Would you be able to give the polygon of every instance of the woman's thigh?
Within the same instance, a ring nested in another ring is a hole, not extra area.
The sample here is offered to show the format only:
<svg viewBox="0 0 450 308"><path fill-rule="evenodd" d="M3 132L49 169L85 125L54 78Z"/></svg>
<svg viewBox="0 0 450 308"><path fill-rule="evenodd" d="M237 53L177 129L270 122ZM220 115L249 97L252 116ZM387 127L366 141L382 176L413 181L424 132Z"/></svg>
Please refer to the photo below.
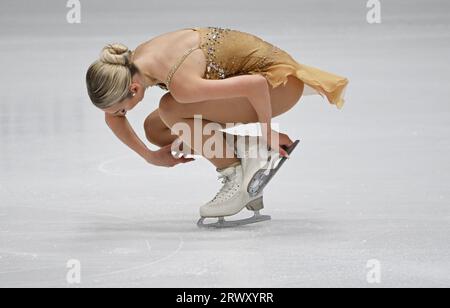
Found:
<svg viewBox="0 0 450 308"><path fill-rule="evenodd" d="M231 123L253 123L258 122L257 114L247 98L240 97L231 99L209 100L196 103L182 104L177 102L172 98L167 100L161 107L168 110L161 112L168 114L173 113L174 116L180 118L192 118L196 115L201 115L203 119L222 124ZM285 86L281 85L275 88L269 86L271 99L273 117L276 117L286 112L296 105L303 93L304 85L302 81L292 76L288 76L288 81Z"/></svg>

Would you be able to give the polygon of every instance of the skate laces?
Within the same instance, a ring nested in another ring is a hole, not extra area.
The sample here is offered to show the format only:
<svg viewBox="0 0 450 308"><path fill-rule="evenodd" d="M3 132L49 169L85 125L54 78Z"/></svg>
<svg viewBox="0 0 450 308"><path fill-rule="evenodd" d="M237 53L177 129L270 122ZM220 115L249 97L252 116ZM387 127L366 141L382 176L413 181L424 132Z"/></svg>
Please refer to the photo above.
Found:
<svg viewBox="0 0 450 308"><path fill-rule="evenodd" d="M213 203L220 200L224 199L225 196L231 197L232 196L231 192L236 191L236 185L232 185L235 183L234 181L236 177L236 172L235 170L232 174L228 175L222 174L218 176L218 180L222 182L223 186L210 203Z"/></svg>

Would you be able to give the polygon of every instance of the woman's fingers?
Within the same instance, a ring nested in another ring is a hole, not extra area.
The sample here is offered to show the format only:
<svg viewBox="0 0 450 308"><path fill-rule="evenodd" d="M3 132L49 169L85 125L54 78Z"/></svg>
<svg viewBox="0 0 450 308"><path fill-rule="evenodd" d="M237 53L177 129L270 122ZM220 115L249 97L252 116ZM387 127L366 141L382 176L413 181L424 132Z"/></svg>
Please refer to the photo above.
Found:
<svg viewBox="0 0 450 308"><path fill-rule="evenodd" d="M175 165L178 164L191 162L196 160L193 158L188 158L182 157L174 160Z"/></svg>
<svg viewBox="0 0 450 308"><path fill-rule="evenodd" d="M288 135L284 134L283 137L284 135L284 144L282 145L287 145L288 147L292 146L294 142L292 141Z"/></svg>
<svg viewBox="0 0 450 308"><path fill-rule="evenodd" d="M279 149L279 151L278 151L280 155L280 156L288 158L290 158L289 155L285 149L284 150L282 146L280 146Z"/></svg>

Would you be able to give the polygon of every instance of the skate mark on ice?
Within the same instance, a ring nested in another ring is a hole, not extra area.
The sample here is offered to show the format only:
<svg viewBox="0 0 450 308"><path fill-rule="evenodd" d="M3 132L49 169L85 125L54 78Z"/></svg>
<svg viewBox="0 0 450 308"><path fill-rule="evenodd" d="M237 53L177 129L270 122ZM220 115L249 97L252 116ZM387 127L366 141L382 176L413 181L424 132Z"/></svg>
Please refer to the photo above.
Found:
<svg viewBox="0 0 450 308"><path fill-rule="evenodd" d="M170 254L166 256L151 262L138 266L136 266L106 273L102 274L92 275L87 278L97 278L114 275L126 273L133 271L140 270L144 269L151 266L165 261L173 257L179 253L182 249L184 245L184 241L182 237L180 235L179 238L179 244L176 250L174 251ZM148 241L145 242L148 244Z"/></svg>
<svg viewBox="0 0 450 308"><path fill-rule="evenodd" d="M100 277L114 275L143 269L165 261L177 255L183 248L184 244L184 240L181 236L177 235L178 241L178 245L176 249L169 254L151 262L136 266L115 271L99 274L84 274L85 280L93 280ZM111 214L99 213L87 211L45 207L19 206L22 208L31 209L39 211L43 211L67 213L78 214L80 215L112 218L126 222L137 224L142 222L135 219L127 218ZM45 266L32 268L12 270L0 272L1 275L15 274L33 272L38 272L48 270L61 270L63 273L66 269L64 264L63 266ZM33 253L10 251L2 251L1 253L22 256L38 256L38 253ZM42 282L46 285L60 285L59 279L50 279ZM149 240L145 240L144 242L147 253L149 254L154 251ZM59 233L71 231L64 231L60 230ZM17 232L13 233L17 235Z"/></svg>
<svg viewBox="0 0 450 308"><path fill-rule="evenodd" d="M101 162L98 167L98 171L99 171L106 174L116 176L134 176L137 174L134 172L125 172L122 170L114 170L114 166L121 166L120 161L124 165L123 161L131 160L135 157L128 155L125 156L121 156L117 157Z"/></svg>
<svg viewBox="0 0 450 308"><path fill-rule="evenodd" d="M146 242L147 248L149 253L151 253L152 248L149 242L147 241L149 240L144 241Z"/></svg>
<svg viewBox="0 0 450 308"><path fill-rule="evenodd" d="M0 275L17 274L22 273L43 271L46 270L63 270L64 268L64 266L50 266L46 267L41 267L30 269L13 270L9 271L0 272ZM57 281L51 281L52 283Z"/></svg>
<svg viewBox="0 0 450 308"><path fill-rule="evenodd" d="M40 256L36 253L23 252L17 251L10 251L2 250L1 252L0 250L0 254L7 254L15 256L24 257L31 257L32 260L34 260L38 258ZM1 260L1 256L0 258Z"/></svg>
<svg viewBox="0 0 450 308"><path fill-rule="evenodd" d="M122 156L114 158L101 162L98 167L98 170L103 173L110 175L121 175L123 174L119 173L109 170L108 167L110 164L115 163L119 161L124 159L128 159L130 156L128 155L126 156Z"/></svg>
<svg viewBox="0 0 450 308"><path fill-rule="evenodd" d="M89 216L89 215L103 217L113 218L126 221L129 222L138 223L141 222L134 219L123 217L112 214L94 212L90 211L86 211L69 209L56 208L44 207L38 207L22 205L21 204L20 208L27 208L35 210L43 210L56 212L60 212L77 214Z"/></svg>
<svg viewBox="0 0 450 308"><path fill-rule="evenodd" d="M117 176L121 176L128 177L140 175L149 175L149 173L153 175L164 175L163 171L153 168L146 168L149 164L144 163L140 160L136 159L136 157L132 155L126 155L113 158L100 162L97 168L99 172L109 175Z"/></svg>

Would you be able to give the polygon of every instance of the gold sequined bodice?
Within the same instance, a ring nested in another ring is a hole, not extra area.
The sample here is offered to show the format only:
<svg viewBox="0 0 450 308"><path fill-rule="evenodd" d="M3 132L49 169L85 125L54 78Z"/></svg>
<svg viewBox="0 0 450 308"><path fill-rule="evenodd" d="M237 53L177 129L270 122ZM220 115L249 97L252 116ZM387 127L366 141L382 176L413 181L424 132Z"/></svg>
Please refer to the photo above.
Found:
<svg viewBox="0 0 450 308"><path fill-rule="evenodd" d="M239 75L252 74L262 74L273 88L286 84L290 75L295 76L316 93L326 96L331 104L335 104L338 108L342 108L344 101L343 97L348 82L347 78L309 66L297 62L290 54L274 45L252 34L240 31L217 27L183 28L199 32L200 39L199 46L195 46L185 51L172 67L164 83L160 83L156 85L163 89L169 91L172 78L183 61L195 50L201 49L205 56L207 64L203 79L223 79Z"/></svg>
<svg viewBox="0 0 450 308"><path fill-rule="evenodd" d="M173 76L179 67L188 56L194 51L198 49L202 50L205 56L207 63L206 69L203 78L210 79L222 79L237 75L250 73L250 72L263 69L265 65L269 64L267 53L278 52L278 48L264 41L268 48L261 48L261 42L258 38L246 33L226 28L214 27L208 27L202 28L199 27L195 28L184 28L183 30L191 29L200 33L200 45L187 50L176 62L172 67L166 79L165 84L160 83L156 85L167 91L170 89L170 84ZM242 48L242 35L246 35L250 40L245 47L249 48ZM234 43L239 41L239 45Z"/></svg>

